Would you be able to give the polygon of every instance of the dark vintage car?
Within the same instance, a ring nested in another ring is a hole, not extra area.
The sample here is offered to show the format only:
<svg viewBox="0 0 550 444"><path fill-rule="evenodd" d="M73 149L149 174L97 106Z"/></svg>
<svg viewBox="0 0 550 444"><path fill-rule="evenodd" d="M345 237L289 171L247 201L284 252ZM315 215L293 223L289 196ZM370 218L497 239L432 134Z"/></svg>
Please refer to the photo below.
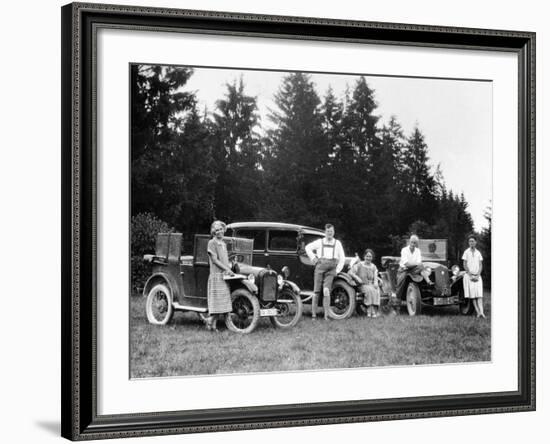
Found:
<svg viewBox="0 0 550 444"><path fill-rule="evenodd" d="M305 246L309 243L325 236L324 231L316 228L294 224L270 222L238 222L227 225L228 231L231 235L254 240L253 259L253 264L260 267L267 267L280 272L288 279L296 283L301 289L300 294L304 303L310 303L313 293L313 265L305 251ZM356 306L356 300L361 296L356 293L355 282L345 271L345 266L343 271L338 274L333 284L329 314L333 319L345 319L352 315ZM346 258L347 265L354 258ZM319 301L320 306L323 301Z"/></svg>
<svg viewBox="0 0 550 444"><path fill-rule="evenodd" d="M153 264L152 274L146 282L143 293L146 298L146 313L148 321L153 324L164 325L170 321L175 311L189 311L198 313L203 319L207 312L207 283L209 275L209 264L207 250L207 244L210 239L210 235L195 235L193 256L181 256L182 237L181 233L162 233L157 236L155 255L145 255L144 260ZM232 267L235 275L227 277L230 288L233 310L226 318L226 325L229 330L241 333L249 333L253 331L261 317L269 317L273 325L280 328L289 328L295 326L302 314L302 303L297 285L285 279L274 270L252 265L253 242L248 239L233 237L224 237Z"/></svg>
<svg viewBox="0 0 550 444"><path fill-rule="evenodd" d="M384 256L380 259L385 270L380 273L382 280L383 298L389 301L394 306L405 306L410 316L421 314L423 307L441 307L458 306L460 314L467 315L472 313L474 309L470 299L465 299L462 278L465 272L460 270L459 265L453 265L450 270L447 265L447 239L420 239L419 244L423 260L423 266L427 268L431 284L427 283L421 276L409 273L400 291L397 291L397 277L400 257L392 256Z"/></svg>

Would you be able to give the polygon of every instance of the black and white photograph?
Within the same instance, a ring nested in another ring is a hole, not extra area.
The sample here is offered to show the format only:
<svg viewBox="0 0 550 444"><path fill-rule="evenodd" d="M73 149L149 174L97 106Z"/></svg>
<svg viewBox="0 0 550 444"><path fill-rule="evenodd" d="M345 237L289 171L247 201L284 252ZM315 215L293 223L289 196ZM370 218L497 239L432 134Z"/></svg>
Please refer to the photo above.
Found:
<svg viewBox="0 0 550 444"><path fill-rule="evenodd" d="M130 378L147 378L491 362L491 245L493 154L493 83L488 79L412 77L350 73L263 70L218 67L131 63L129 67L130 89L130 238L131 276L129 300Z"/></svg>

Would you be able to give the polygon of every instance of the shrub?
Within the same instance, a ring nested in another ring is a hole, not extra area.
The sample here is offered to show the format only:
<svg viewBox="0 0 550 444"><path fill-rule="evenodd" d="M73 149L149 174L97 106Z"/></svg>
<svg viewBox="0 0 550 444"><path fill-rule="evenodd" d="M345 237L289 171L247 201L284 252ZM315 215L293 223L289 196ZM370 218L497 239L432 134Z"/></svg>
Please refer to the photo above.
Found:
<svg viewBox="0 0 550 444"><path fill-rule="evenodd" d="M131 218L131 283L133 292L141 293L146 280L151 273L151 264L143 262L143 254L154 254L157 234L163 232L173 232L174 229L151 213L141 213Z"/></svg>

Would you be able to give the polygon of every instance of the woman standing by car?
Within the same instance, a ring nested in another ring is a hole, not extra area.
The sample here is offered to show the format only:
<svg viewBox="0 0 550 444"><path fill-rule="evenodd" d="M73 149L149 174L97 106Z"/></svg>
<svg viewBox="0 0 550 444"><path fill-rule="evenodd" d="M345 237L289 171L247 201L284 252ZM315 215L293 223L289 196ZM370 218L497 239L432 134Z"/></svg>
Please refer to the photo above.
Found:
<svg viewBox="0 0 550 444"><path fill-rule="evenodd" d="M477 317L485 318L483 306L483 286L481 274L482 270L482 263L483 259L481 253L476 248L477 241L476 237L472 235L468 239L469 248L464 253L462 257L463 261L463 265L466 272L463 278L464 292L464 297L467 298L472 299L473 305L476 311Z"/></svg>
<svg viewBox="0 0 550 444"><path fill-rule="evenodd" d="M234 275L230 267L226 245L223 239L226 228L226 224L221 221L214 221L211 226L211 234L213 237L208 243L207 249L209 257L210 271L207 287L207 298L209 315L206 319L206 325L208 330L217 331L216 324L218 319L223 317L232 310L230 291L229 285L224 278L225 275Z"/></svg>
<svg viewBox="0 0 550 444"><path fill-rule="evenodd" d="M374 252L370 249L366 249L364 255L364 261L355 263L348 274L360 285L361 292L364 294L363 304L367 307L367 316L375 318L379 316L380 294L380 290L378 282L378 272L377 268L372 262L374 258Z"/></svg>

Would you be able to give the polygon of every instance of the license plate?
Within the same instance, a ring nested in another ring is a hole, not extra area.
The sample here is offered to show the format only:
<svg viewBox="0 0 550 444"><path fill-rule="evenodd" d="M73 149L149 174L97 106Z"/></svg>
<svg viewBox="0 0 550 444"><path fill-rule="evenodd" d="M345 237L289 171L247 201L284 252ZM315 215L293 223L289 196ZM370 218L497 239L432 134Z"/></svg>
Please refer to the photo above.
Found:
<svg viewBox="0 0 550 444"><path fill-rule="evenodd" d="M450 305L456 303L455 298L453 297L434 297L433 302L434 300L434 305Z"/></svg>
<svg viewBox="0 0 550 444"><path fill-rule="evenodd" d="M260 316L275 316L279 313L278 312L276 308L269 308L267 309L260 309Z"/></svg>

